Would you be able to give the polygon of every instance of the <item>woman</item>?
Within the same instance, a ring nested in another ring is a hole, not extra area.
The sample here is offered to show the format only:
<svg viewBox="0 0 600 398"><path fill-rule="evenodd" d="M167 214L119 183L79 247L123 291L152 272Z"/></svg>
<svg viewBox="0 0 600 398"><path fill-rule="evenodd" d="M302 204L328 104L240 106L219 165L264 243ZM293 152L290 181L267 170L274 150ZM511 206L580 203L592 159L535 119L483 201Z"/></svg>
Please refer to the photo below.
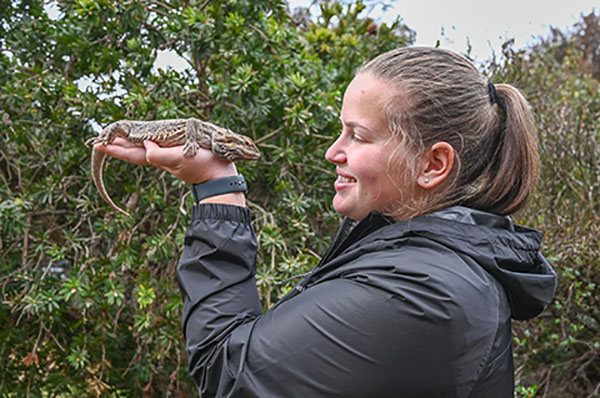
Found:
<svg viewBox="0 0 600 398"><path fill-rule="evenodd" d="M379 56L364 66L346 89L341 112L342 133L325 155L336 168L334 209L346 217L333 242L317 267L267 313L262 314L255 283L256 242L243 192L215 191L192 210L192 222L186 235L184 252L177 269L184 302L183 327L188 349L190 371L203 397L513 397L511 319L528 319L540 313L554 295L556 279L553 270L539 251L541 233L512 224L507 216L522 208L533 190L538 172L538 157L531 113L523 96L513 86L487 83L467 58L438 48L401 48ZM235 165L217 159L206 150L190 160L182 157L180 148L162 148L148 141L143 149L129 148L123 140L100 150L125 160L162 167L188 183L219 182L218 178L236 176Z"/></svg>

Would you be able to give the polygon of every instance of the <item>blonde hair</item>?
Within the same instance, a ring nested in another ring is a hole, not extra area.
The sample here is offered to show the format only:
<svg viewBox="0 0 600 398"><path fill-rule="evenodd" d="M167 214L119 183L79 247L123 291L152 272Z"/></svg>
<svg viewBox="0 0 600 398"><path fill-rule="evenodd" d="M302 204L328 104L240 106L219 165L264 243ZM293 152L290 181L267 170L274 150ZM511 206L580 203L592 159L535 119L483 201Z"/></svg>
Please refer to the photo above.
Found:
<svg viewBox="0 0 600 398"><path fill-rule="evenodd" d="M522 208L533 191L538 177L539 159L534 122L528 103L520 91L508 84L497 84L492 88L468 58L444 49L419 47L408 47L394 50L380 55L362 67L358 73L368 73L390 84L395 93L384 107L390 131L399 137L401 144L397 152L402 152L400 163L395 165L394 170L407 170L409 179L416 180L418 160L437 142L444 141L453 146L455 153L454 166L445 181L434 188L421 200L404 200L388 212L392 216L404 218L437 210L455 205L465 206L502 215L511 214ZM491 94L490 90L495 90L495 99Z"/></svg>

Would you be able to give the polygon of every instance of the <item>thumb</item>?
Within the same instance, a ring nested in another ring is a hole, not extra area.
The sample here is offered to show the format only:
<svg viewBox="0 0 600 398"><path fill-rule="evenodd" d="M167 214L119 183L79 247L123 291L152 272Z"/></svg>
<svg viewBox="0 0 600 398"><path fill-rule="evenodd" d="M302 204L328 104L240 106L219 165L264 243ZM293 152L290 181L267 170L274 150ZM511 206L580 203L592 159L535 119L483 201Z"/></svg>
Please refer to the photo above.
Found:
<svg viewBox="0 0 600 398"><path fill-rule="evenodd" d="M145 147L146 151L153 151L160 147L159 146L159 145L153 141L149 140L145 140L143 143L144 147Z"/></svg>
<svg viewBox="0 0 600 398"><path fill-rule="evenodd" d="M150 164L157 167L162 168L168 168L174 165L178 164L182 156L181 147L160 147L157 143L147 140L143 142L146 152L146 161Z"/></svg>
<svg viewBox="0 0 600 398"><path fill-rule="evenodd" d="M143 143L146 153L146 161L150 164L156 166L157 166L157 162L160 158L159 152L160 148L159 145L154 142L149 140L145 140Z"/></svg>

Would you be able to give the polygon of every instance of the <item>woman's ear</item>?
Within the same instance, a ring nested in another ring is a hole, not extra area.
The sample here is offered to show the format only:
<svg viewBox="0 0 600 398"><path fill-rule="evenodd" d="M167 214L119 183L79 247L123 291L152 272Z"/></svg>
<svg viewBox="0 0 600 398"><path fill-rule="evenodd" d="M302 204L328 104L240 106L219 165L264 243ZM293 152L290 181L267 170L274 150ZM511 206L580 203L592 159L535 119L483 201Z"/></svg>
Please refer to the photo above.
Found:
<svg viewBox="0 0 600 398"><path fill-rule="evenodd" d="M424 189L430 189L444 181L449 174L454 164L454 150L452 146L445 142L437 142L426 152L422 160L420 171L417 180L417 184Z"/></svg>

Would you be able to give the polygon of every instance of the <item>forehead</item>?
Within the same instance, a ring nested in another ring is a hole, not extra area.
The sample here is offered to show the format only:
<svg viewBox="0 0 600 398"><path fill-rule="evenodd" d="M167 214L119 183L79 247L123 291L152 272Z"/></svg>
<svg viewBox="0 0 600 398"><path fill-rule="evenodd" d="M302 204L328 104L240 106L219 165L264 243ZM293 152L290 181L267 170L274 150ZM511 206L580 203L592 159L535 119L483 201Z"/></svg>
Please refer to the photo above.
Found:
<svg viewBox="0 0 600 398"><path fill-rule="evenodd" d="M355 76L346 89L345 98L349 96L366 98L372 100L381 100L390 95L391 91L390 85L385 81L369 72L363 72Z"/></svg>
<svg viewBox="0 0 600 398"><path fill-rule="evenodd" d="M343 105L350 106L359 106L361 107L368 106L372 108L377 107L382 108L392 100L400 96L400 92L399 88L382 78L377 77L369 72L362 72L355 76L346 89L343 100Z"/></svg>
<svg viewBox="0 0 600 398"><path fill-rule="evenodd" d="M364 72L357 75L348 86L344 95L341 118L344 123L358 123L377 130L387 126L387 121L385 116L384 107L394 95L394 91L389 84L367 72Z"/></svg>

